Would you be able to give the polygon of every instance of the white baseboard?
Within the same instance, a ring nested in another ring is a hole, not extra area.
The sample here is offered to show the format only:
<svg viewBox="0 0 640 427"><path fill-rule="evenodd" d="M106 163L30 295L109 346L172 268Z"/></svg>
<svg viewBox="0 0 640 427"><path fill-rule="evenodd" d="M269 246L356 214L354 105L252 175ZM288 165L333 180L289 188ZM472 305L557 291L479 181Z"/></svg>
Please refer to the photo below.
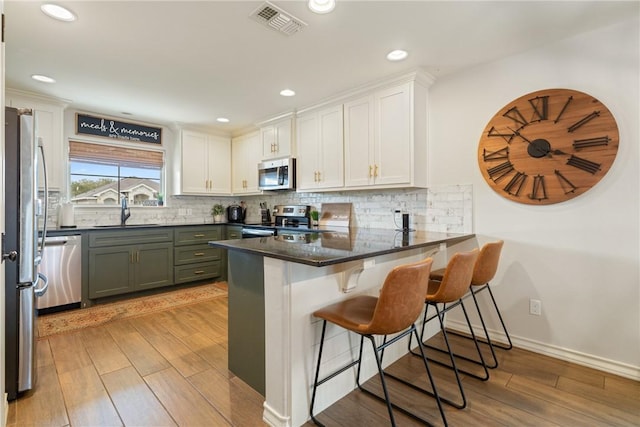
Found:
<svg viewBox="0 0 640 427"><path fill-rule="evenodd" d="M269 405L265 401L263 404L264 411L263 412L263 421L270 426L275 427L291 427L291 422L290 417L284 417L278 413Z"/></svg>
<svg viewBox="0 0 640 427"><path fill-rule="evenodd" d="M2 420L3 421L2 426L3 427L4 427L7 425L8 417L8 404L7 393L4 393L3 396L3 407L4 411L3 412L4 416Z"/></svg>
<svg viewBox="0 0 640 427"><path fill-rule="evenodd" d="M595 369L634 380L640 380L640 367L631 365L568 349L517 336L510 334L511 340L514 346L523 349ZM463 333L468 333L468 329L467 324L456 320L447 319L447 327ZM507 341L506 336L501 331L489 330L492 339L506 343ZM474 327L474 333L480 337L484 337L484 331L479 327Z"/></svg>

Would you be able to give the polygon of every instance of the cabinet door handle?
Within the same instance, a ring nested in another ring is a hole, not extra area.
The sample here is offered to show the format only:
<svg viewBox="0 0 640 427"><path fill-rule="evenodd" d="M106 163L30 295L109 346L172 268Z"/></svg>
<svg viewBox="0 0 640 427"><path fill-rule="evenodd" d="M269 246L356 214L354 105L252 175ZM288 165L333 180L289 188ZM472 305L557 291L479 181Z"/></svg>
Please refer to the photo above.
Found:
<svg viewBox="0 0 640 427"><path fill-rule="evenodd" d="M378 175L378 165L376 165L378 164L374 165L374 177L377 177Z"/></svg>
<svg viewBox="0 0 640 427"><path fill-rule="evenodd" d="M193 254L195 255L194 256L203 256L206 254L201 252L197 252Z"/></svg>
<svg viewBox="0 0 640 427"><path fill-rule="evenodd" d="M139 263L140 261L140 253L138 250L136 253L136 262Z"/></svg>
<svg viewBox="0 0 640 427"><path fill-rule="evenodd" d="M321 172L319 171L317 172L318 178L318 180L316 181L321 182L322 178L321 180Z"/></svg>
<svg viewBox="0 0 640 427"><path fill-rule="evenodd" d="M369 176L372 177L373 177L373 166L371 165L369 165Z"/></svg>
<svg viewBox="0 0 640 427"><path fill-rule="evenodd" d="M204 234L194 234L194 236L192 237L197 238L203 237L206 235Z"/></svg>
<svg viewBox="0 0 640 427"><path fill-rule="evenodd" d="M203 274L206 272L203 270L198 270L194 271L194 274L199 275L199 274Z"/></svg>
<svg viewBox="0 0 640 427"><path fill-rule="evenodd" d="M134 252L131 252L130 255L130 263L133 264L134 262Z"/></svg>

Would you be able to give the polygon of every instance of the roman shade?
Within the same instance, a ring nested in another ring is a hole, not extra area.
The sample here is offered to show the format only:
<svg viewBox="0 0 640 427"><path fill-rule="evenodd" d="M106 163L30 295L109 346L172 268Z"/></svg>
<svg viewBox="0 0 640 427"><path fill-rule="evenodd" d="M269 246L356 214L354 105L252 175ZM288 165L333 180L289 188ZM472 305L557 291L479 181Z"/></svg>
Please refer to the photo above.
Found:
<svg viewBox="0 0 640 427"><path fill-rule="evenodd" d="M77 141L69 141L69 159L72 160L98 163L119 164L120 166L133 167L162 168L164 161L164 156L162 151L146 150L81 142Z"/></svg>

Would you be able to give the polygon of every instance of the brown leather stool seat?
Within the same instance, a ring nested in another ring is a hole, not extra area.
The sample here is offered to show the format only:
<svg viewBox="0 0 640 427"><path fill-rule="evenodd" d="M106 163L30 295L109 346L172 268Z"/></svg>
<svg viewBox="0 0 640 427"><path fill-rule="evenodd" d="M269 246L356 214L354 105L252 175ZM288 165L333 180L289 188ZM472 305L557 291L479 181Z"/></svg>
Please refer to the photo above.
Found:
<svg viewBox="0 0 640 427"><path fill-rule="evenodd" d="M512 343L504 321L493 294L491 290L489 282L493 279L497 271L499 260L504 243L504 241L500 240L493 242L487 243L483 246L477 259L470 285L469 292L462 298L465 299L471 296L474 301L484 334L485 339L478 338L478 341L488 345L493 359L491 364L485 364L489 368L495 368L499 365L494 348L496 347L508 350L512 349ZM497 343L491 339L479 304L476 295L484 290L488 291L508 344ZM429 280L441 282L445 269L439 269L431 272ZM471 339L471 336L454 331L449 331L449 333ZM455 356L475 363L479 363L479 361L460 355Z"/></svg>
<svg viewBox="0 0 640 427"><path fill-rule="evenodd" d="M386 347L409 335L414 335L418 339L415 323L422 310L427 289L432 262L431 257L419 262L398 266L391 270L385 280L378 297L365 295L359 296L327 306L314 312L314 316L323 319L323 323L310 408L311 419L318 425L322 425L316 418L313 412L317 387L357 364L356 384L361 390L386 402L391 425L396 426L392 408L396 408L404 413L429 425L428 421L395 404L390 401L385 380L386 375L382 368L382 355ZM359 358L322 379L319 378L327 321L361 336ZM378 396L360 385L360 368L365 337L371 342L377 365L384 396ZM447 423L426 358L422 352L424 364L440 413L445 425ZM384 335L385 339L382 345L376 345L374 335ZM401 333L387 342L386 335Z"/></svg>

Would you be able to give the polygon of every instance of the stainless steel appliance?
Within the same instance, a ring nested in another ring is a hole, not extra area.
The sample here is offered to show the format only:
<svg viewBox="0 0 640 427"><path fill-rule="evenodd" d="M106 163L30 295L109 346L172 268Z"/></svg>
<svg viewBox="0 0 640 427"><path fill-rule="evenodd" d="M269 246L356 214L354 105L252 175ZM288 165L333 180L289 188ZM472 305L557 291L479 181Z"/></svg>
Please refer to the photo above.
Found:
<svg viewBox="0 0 640 427"><path fill-rule="evenodd" d="M46 244L39 270L49 279L49 286L46 294L37 299L37 307L40 313L47 308L51 311L63 308L71 308L70 304L78 307L81 300L81 235L68 235L62 236L45 237Z"/></svg>
<svg viewBox="0 0 640 427"><path fill-rule="evenodd" d="M285 158L265 161L258 164L258 168L259 188L262 190L293 190L296 186L296 162L294 158L288 157L290 158Z"/></svg>
<svg viewBox="0 0 640 427"><path fill-rule="evenodd" d="M2 260L7 262L5 270L5 369L7 398L12 401L22 392L34 388L36 380L35 345L36 306L35 298L44 294L47 288L47 277L38 271L45 245L47 206L48 195L43 145L41 138L37 142L35 136L37 127L30 110L18 110L14 108L5 108L5 233L2 237ZM41 167L44 173L44 191L41 200L38 193L40 185L38 173ZM43 228L39 240L38 223L42 218ZM38 288L39 281L43 283L42 287Z"/></svg>
<svg viewBox="0 0 640 427"><path fill-rule="evenodd" d="M282 227L310 228L311 222L310 214L311 210L311 207L307 205L275 205L273 211L275 219L275 227Z"/></svg>
<svg viewBox="0 0 640 427"><path fill-rule="evenodd" d="M303 231L311 228L311 222L310 215L311 207L307 205L276 205L273 209L275 220L274 226L256 225L247 225L242 228L242 238L262 237L275 236L282 234L286 231L294 231L291 229L299 229Z"/></svg>
<svg viewBox="0 0 640 427"><path fill-rule="evenodd" d="M273 236L277 233L275 227L255 228L257 227L242 227L242 238L249 238L266 237Z"/></svg>
<svg viewBox="0 0 640 427"><path fill-rule="evenodd" d="M246 215L246 209L243 202L241 205L231 205L227 207L227 221L230 223L244 223Z"/></svg>

